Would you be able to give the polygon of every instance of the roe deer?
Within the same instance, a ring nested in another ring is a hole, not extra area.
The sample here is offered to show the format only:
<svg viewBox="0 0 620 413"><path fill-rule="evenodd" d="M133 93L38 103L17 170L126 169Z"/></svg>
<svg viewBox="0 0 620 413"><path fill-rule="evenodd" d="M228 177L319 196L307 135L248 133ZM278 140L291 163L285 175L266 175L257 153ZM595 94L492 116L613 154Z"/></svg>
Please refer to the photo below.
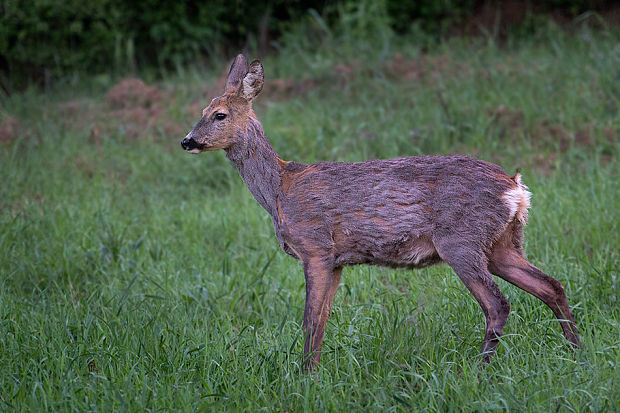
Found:
<svg viewBox="0 0 620 413"><path fill-rule="evenodd" d="M245 184L258 202L272 217L276 235L283 250L303 263L306 283L306 301L303 321L305 370L313 370L319 362L325 327L344 266L360 264L375 264L395 267L418 268L444 261L450 265L481 306L486 318L486 330L482 347L482 358L487 363L493 354L510 311L510 305L492 278L495 274L542 300L560 321L565 337L576 347L582 346L562 284L526 261L522 246L530 195L519 174L510 177L497 165L463 156L419 156L361 162L321 162L310 165L282 160L274 151L252 109L252 103L264 85L263 65L257 60L248 65L244 55L238 55L231 66L223 95L213 99L194 128L182 141L182 148L192 153L222 149L238 169Z"/></svg>

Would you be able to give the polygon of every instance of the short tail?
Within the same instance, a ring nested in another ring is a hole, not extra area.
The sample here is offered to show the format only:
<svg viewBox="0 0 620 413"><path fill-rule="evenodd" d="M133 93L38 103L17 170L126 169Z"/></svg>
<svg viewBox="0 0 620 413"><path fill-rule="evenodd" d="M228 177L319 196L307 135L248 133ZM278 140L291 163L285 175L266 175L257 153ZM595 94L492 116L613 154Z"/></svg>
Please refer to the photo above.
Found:
<svg viewBox="0 0 620 413"><path fill-rule="evenodd" d="M528 210L530 203L531 194L528 190L527 186L521 182L521 173L516 173L512 178L515 184L515 186L505 192L502 197L509 210L509 218L508 223L512 236L512 244L521 256L525 257L525 253L523 247L523 230L527 222L528 214Z"/></svg>
<svg viewBox="0 0 620 413"><path fill-rule="evenodd" d="M510 215L509 218L509 222L516 218L522 226L526 226L528 214L528 209L530 206L530 202L531 194L528 190L527 186L521 182L521 173L516 173L512 178L516 186L508 190L502 196L509 210Z"/></svg>

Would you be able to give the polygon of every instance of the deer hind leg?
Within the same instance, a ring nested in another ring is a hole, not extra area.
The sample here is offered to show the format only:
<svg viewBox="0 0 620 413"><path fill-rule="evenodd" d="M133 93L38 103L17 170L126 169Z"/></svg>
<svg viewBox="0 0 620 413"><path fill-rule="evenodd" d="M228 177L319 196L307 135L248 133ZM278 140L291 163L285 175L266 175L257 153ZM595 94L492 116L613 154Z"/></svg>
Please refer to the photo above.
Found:
<svg viewBox="0 0 620 413"><path fill-rule="evenodd" d="M334 269L327 260L322 259L319 257L314 257L304 262L304 269L306 281L306 301L304 314L303 329L305 341L304 348L304 371L310 371L314 370L320 361L322 344L326 323L331 309L331 305L339 283L342 269L338 268Z"/></svg>
<svg viewBox="0 0 620 413"><path fill-rule="evenodd" d="M496 246L489 258L489 270L494 274L540 299L552 310L555 316L559 319L565 336L572 345L579 348L581 344L573 315L569 308L564 289L561 283L528 262L519 252L505 244L501 244Z"/></svg>
<svg viewBox="0 0 620 413"><path fill-rule="evenodd" d="M486 319L486 329L481 351L483 362L489 362L495 351L501 336L510 311L510 304L500 291L491 274L483 263L484 259L472 251L463 251L463 247L448 248L439 246L438 251L440 255L453 269L461 280L476 299L483 311Z"/></svg>

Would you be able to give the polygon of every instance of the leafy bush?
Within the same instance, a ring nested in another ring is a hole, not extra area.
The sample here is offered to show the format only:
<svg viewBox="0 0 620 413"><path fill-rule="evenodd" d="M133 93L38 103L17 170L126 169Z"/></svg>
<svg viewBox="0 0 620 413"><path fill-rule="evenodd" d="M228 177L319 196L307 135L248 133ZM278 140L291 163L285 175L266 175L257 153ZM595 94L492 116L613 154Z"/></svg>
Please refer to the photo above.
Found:
<svg viewBox="0 0 620 413"><path fill-rule="evenodd" d="M473 0L443 0L437 1L429 0L417 1L387 0L387 6L388 12L391 18L393 28L398 32L403 32L408 31L411 27L412 22L416 21L419 22L424 30L438 32L445 28L448 24L457 22L462 20L464 16L471 14L474 9L474 5L481 2Z"/></svg>
<svg viewBox="0 0 620 413"><path fill-rule="evenodd" d="M0 86L7 91L24 88L30 83L46 84L56 78L76 72L123 72L153 67L164 68L196 61L218 55L235 53L241 48L254 48L264 52L269 45L269 41L293 29L303 16L320 16L330 27L334 16L353 15L349 12L366 13L365 18L355 17L356 22L366 22L372 33L378 25L400 32L409 31L414 21L416 27L439 36L448 28L463 20L481 6L489 3L479 0L422 0L413 2L401 0L364 1L340 0L272 0L260 6L241 1L213 0L206 2L187 0L172 2L164 0L125 1L121 0L94 0L87 2L76 0L4 0L0 17ZM604 0L545 0L536 4L544 10L558 10L574 15L587 9L613 4ZM351 27L352 31L359 32L367 27ZM346 21L338 21L341 27L346 26Z"/></svg>
<svg viewBox="0 0 620 413"><path fill-rule="evenodd" d="M121 71L152 67L160 67L190 62L203 57L239 49L260 32L279 32L282 21L294 20L311 8L322 9L325 0L273 0L266 6L249 6L245 3L225 0L212 0L207 3L189 0L176 2L161 0L127 1L117 0L95 0L88 2L69 0L61 2L54 0L17 0L3 2L0 18L0 84L6 89L22 88L32 81L43 82L73 72Z"/></svg>

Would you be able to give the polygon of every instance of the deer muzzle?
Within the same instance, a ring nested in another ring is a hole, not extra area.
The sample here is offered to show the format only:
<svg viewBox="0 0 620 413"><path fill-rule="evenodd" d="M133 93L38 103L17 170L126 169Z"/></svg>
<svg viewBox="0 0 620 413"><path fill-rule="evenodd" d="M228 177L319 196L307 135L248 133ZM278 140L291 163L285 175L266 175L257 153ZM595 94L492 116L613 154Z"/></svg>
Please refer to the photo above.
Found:
<svg viewBox="0 0 620 413"><path fill-rule="evenodd" d="M204 144L201 144L194 140L193 137L187 137L182 140L181 145L183 148L185 150L192 153L197 153L201 152L204 148Z"/></svg>

